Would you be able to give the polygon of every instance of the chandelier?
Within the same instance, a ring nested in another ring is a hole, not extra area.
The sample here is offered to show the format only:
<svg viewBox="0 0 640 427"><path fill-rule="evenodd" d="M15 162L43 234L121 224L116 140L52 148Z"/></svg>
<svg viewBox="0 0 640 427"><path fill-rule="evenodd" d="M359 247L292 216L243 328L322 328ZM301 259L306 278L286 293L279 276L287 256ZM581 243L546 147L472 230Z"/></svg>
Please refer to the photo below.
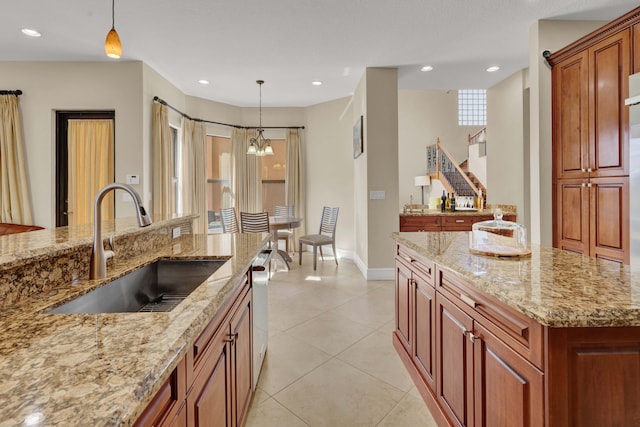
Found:
<svg viewBox="0 0 640 427"><path fill-rule="evenodd" d="M257 137L250 139L247 154L252 154L258 156L273 155L273 151L270 139L264 137L263 132L262 123L261 116L262 118L261 109L261 88L264 83L264 80L258 80L255 82L259 85L260 91L259 118L259 126L257 129L258 133Z"/></svg>

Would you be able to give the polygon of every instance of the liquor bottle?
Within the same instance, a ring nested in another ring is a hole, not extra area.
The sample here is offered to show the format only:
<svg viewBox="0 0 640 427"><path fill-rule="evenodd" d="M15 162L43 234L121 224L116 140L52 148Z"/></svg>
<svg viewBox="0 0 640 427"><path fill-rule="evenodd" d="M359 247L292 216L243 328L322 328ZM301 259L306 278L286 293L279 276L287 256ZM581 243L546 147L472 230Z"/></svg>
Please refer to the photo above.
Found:
<svg viewBox="0 0 640 427"><path fill-rule="evenodd" d="M441 211L445 212L446 206L447 198L445 194L445 193L444 189L441 198Z"/></svg>
<svg viewBox="0 0 640 427"><path fill-rule="evenodd" d="M452 193L451 198L450 207L452 212L454 212L456 210L456 206L455 193Z"/></svg>
<svg viewBox="0 0 640 427"><path fill-rule="evenodd" d="M446 210L450 210L450 201L451 203L450 193L447 193L446 204Z"/></svg>

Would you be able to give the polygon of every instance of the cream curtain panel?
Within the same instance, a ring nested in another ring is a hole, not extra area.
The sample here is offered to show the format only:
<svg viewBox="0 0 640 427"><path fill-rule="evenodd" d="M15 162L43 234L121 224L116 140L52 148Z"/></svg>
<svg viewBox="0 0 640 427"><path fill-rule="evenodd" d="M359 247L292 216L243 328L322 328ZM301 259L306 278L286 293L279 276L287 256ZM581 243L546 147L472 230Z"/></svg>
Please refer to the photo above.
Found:
<svg viewBox="0 0 640 427"><path fill-rule="evenodd" d="M183 119L182 156L182 200L185 213L199 214L199 218L194 223L194 228L197 233L207 234L208 230L208 222L206 194L206 189L207 183L205 157L206 153L206 128L205 123L187 119Z"/></svg>
<svg viewBox="0 0 640 427"><path fill-rule="evenodd" d="M173 181L174 165L174 160L173 147L168 117L168 107L154 101L152 113L152 140L153 162L153 214L158 221L162 216L169 217L174 214L174 185Z"/></svg>
<svg viewBox="0 0 640 427"><path fill-rule="evenodd" d="M88 224L93 222L93 208L95 197L101 188L114 181L114 124L112 120L68 120L68 225ZM102 207L102 219L114 219L114 194L112 193L105 197Z"/></svg>
<svg viewBox="0 0 640 427"><path fill-rule="evenodd" d="M286 201L287 205L294 205L295 209L295 216L305 218L305 212L306 200L304 188L304 176L302 170L303 153L302 152L302 141L303 131L300 129L287 129L286 138L286 145L287 149L286 154ZM304 220L299 227L294 229L294 243L298 236L306 235L306 228Z"/></svg>
<svg viewBox="0 0 640 427"><path fill-rule="evenodd" d="M0 222L23 224L29 225L33 224L28 186L26 177L21 118L18 105L20 99L14 95L0 95Z"/></svg>
<svg viewBox="0 0 640 427"><path fill-rule="evenodd" d="M249 130L235 128L232 135L232 145L234 154L235 170L235 174L234 179L236 191L236 201L235 206L238 213L243 211L248 212L262 212L262 206L261 158L254 155L246 155L250 138L257 137L257 131L253 129Z"/></svg>

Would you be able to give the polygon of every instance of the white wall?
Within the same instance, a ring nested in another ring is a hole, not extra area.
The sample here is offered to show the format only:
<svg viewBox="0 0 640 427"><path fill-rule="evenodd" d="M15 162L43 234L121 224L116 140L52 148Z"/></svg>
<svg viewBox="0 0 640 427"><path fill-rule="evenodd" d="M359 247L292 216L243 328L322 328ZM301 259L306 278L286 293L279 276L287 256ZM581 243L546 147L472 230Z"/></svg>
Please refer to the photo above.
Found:
<svg viewBox="0 0 640 427"><path fill-rule="evenodd" d="M454 158L457 162L461 163L467 158L468 136L480 130L483 126L458 126L458 99L457 90L444 91L440 90L399 90L398 95L398 124L399 146L398 152L399 174L399 196L398 211L402 210L403 205L409 203L410 195L413 195L414 203L419 203L421 199L421 193L420 188L414 186L414 176L426 174L426 147L436 143L436 139L440 138L441 144ZM424 188L425 204L431 196L437 197L441 195L443 188L439 181L432 180L432 186Z"/></svg>
<svg viewBox="0 0 640 427"><path fill-rule="evenodd" d="M49 228L55 226L55 110L115 110L116 117L115 136L115 169L116 181L123 182L127 173L142 173L140 166L143 162L143 113L140 103L142 96L142 62L92 62L0 62L3 89L21 89L24 93L20 98L20 105L24 135L28 177L35 224ZM135 215L132 202L123 202L121 197L116 197L116 217ZM147 185L143 174L138 190Z"/></svg>
<svg viewBox="0 0 640 427"><path fill-rule="evenodd" d="M525 161L524 150L524 106L525 72L519 71L487 90L487 154L486 158L487 174L487 202L495 204L508 204L517 205L518 222L528 225L528 212L524 213L524 165Z"/></svg>
<svg viewBox="0 0 640 427"><path fill-rule="evenodd" d="M468 147L468 168L485 187L487 186L487 164L486 149L482 154L480 150L482 144L473 144Z"/></svg>
<svg viewBox="0 0 640 427"><path fill-rule="evenodd" d="M336 245L341 256L353 257L354 253L355 218L354 211L354 183L353 179L354 163L351 140L352 132L351 114L342 114L349 107L350 97L310 106L305 109L306 121L305 140L303 144L303 153L307 199L305 222L308 233L316 233L319 226L323 206L340 207L336 232Z"/></svg>
<svg viewBox="0 0 640 427"><path fill-rule="evenodd" d="M530 117L530 176L531 212L530 218L531 224L531 242L552 246L552 138L551 119L552 113L551 90L551 69L542 56L544 49L553 52L562 48L592 31L607 23L600 21L576 21L542 20L533 24L530 30L529 49Z"/></svg>

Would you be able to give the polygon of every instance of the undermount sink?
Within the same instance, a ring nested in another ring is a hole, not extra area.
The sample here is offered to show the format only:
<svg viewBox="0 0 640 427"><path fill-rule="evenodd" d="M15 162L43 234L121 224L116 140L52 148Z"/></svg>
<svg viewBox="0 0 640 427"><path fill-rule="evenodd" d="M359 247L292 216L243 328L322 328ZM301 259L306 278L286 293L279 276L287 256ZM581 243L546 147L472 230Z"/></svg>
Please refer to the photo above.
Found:
<svg viewBox="0 0 640 427"><path fill-rule="evenodd" d="M140 268L101 287L47 312L49 314L73 314L140 312L168 312L174 308L228 260L216 259L214 260L160 260Z"/></svg>

